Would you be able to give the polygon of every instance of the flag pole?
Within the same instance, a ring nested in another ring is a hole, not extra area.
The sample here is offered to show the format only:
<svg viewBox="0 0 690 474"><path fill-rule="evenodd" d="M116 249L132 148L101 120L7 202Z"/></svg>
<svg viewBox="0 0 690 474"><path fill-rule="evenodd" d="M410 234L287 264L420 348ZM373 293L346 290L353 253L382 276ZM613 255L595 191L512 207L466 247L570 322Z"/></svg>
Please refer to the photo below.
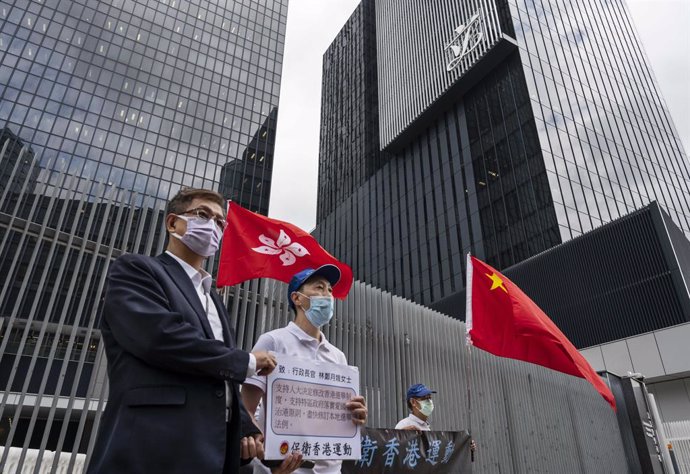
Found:
<svg viewBox="0 0 690 474"><path fill-rule="evenodd" d="M470 332L472 325L472 267L471 254L467 253L466 278L466 316L465 320L466 336L465 345L466 349L465 360L465 375L467 391L468 432L470 436L470 444L472 441L472 410L471 397L472 375L471 348L472 342ZM474 462L474 450L471 449L471 462Z"/></svg>
<svg viewBox="0 0 690 474"><path fill-rule="evenodd" d="M467 401L468 423L468 432L470 435L470 443L472 440L472 413L471 392L472 378L471 349L471 345L469 339L466 342L465 367L465 375L467 386ZM475 451L471 450L471 462L474 462L474 452Z"/></svg>

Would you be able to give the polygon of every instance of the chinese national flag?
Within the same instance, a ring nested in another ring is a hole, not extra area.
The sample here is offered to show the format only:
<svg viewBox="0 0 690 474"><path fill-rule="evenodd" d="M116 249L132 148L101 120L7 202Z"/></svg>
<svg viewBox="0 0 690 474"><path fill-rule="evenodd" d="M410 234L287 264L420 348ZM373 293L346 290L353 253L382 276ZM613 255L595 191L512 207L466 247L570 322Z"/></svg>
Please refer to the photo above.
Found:
<svg viewBox="0 0 690 474"><path fill-rule="evenodd" d="M580 353L541 309L511 281L486 263L468 255L466 326L470 343L479 348L498 356L521 360L539 365L588 380L615 411L616 407L612 392Z"/></svg>
<svg viewBox="0 0 690 474"><path fill-rule="evenodd" d="M325 264L332 264L338 267L341 273L340 281L333 287L333 296L341 299L346 297L353 283L353 276L351 268L338 260L321 247L311 235L290 223L269 218L250 211L233 202L229 202L226 230L223 237L217 279L217 286L231 286L255 278L272 278L288 283L294 274L307 268L317 268Z"/></svg>

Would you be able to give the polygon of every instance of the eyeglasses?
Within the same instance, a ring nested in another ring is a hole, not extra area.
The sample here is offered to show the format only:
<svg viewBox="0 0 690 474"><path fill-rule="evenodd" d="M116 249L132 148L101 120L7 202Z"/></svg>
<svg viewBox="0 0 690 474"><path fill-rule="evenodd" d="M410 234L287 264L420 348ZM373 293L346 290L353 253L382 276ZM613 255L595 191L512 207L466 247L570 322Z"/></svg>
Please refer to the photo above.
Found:
<svg viewBox="0 0 690 474"><path fill-rule="evenodd" d="M205 208L196 208L185 211L181 214L189 214L193 215L198 218L207 221L213 219L216 225L222 233L225 229L227 224L226 220L220 217L216 216L209 210Z"/></svg>

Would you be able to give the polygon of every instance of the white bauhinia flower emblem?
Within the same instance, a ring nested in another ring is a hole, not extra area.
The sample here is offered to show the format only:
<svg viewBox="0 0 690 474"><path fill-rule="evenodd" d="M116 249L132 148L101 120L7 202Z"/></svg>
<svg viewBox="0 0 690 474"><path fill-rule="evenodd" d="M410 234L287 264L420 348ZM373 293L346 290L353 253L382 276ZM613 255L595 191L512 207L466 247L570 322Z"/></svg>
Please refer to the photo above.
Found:
<svg viewBox="0 0 690 474"><path fill-rule="evenodd" d="M289 236L281 228L279 237L277 242L263 234L259 235L259 241L265 245L251 249L254 251L262 254L271 255L279 255L279 257L283 263L283 266L288 266L293 264L297 261L297 257L303 257L310 254L309 253L306 248L300 244L295 242L292 242Z"/></svg>

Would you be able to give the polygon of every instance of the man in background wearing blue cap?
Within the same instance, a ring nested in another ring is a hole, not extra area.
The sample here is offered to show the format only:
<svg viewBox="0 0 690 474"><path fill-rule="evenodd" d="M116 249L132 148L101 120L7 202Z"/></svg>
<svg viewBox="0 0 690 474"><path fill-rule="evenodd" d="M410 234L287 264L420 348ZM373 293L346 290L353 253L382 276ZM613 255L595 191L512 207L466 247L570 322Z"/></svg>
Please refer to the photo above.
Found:
<svg viewBox="0 0 690 474"><path fill-rule="evenodd" d="M399 430L406 430L429 431L431 430L428 420L434 408L432 396L436 391L431 390L423 384L414 384L408 388L406 399L408 407L411 415L399 421L395 428Z"/></svg>
<svg viewBox="0 0 690 474"><path fill-rule="evenodd" d="M295 319L286 326L261 335L255 345L253 351L272 351L278 354L278 360L281 354L345 365L347 361L344 353L329 342L320 328L331 320L333 313L332 287L340 280L340 270L334 265L327 264L315 269L306 269L294 275L289 284L287 294L289 307L295 314ZM266 391L266 376L254 376L246 379L241 392L243 401L248 412L253 415ZM364 398L356 395L346 405L351 412L353 423L361 425L366 424L367 410ZM341 461L314 461L313 469L299 468L296 473L340 473Z"/></svg>
<svg viewBox="0 0 690 474"><path fill-rule="evenodd" d="M395 428L397 430L431 431L430 425L427 420L433 411L434 407L432 396L436 391L430 389L423 384L414 384L408 388L406 399L408 407L410 410L410 415L399 421ZM477 448L476 442L472 439L470 443L470 449L473 455Z"/></svg>

